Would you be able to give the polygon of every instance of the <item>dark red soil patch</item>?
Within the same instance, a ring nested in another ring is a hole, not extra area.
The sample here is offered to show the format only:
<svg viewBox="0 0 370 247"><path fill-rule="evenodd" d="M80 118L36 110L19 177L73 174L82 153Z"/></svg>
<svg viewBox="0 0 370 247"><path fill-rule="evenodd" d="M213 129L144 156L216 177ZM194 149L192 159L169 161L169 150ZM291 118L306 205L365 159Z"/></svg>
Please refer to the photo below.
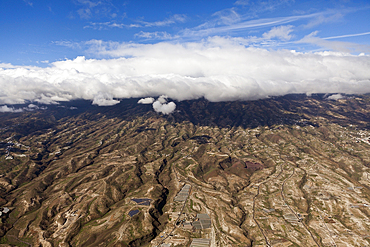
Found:
<svg viewBox="0 0 370 247"><path fill-rule="evenodd" d="M245 164L246 164L247 168L248 169L252 171L255 171L260 170L264 168L264 165L259 163L255 163L247 161Z"/></svg>
<svg viewBox="0 0 370 247"><path fill-rule="evenodd" d="M216 177L219 175L219 171L216 169L208 173L204 176L204 180L207 181L209 178Z"/></svg>

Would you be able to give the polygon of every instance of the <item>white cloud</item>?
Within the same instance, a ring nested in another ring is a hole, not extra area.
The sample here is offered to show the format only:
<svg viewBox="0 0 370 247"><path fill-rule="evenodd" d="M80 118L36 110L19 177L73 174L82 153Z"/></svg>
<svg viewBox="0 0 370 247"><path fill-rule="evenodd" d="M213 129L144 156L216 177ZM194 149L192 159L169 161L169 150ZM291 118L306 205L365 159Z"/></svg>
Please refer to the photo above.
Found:
<svg viewBox="0 0 370 247"><path fill-rule="evenodd" d="M88 59L84 57L51 63L45 68L16 66L0 63L0 105L34 102L53 103L75 99L88 99L99 105L112 105L118 103L120 98L142 98L165 95L175 100L195 99L203 97L211 101L242 100L249 100L293 93L370 93L370 56L362 54L358 56L339 52L302 53L286 50L269 50L243 46L239 39L216 37L198 42L175 44L162 42L155 44L144 44L91 41L92 46L90 52L100 55L114 57L110 59ZM174 107L171 103L168 107Z"/></svg>
<svg viewBox="0 0 370 247"><path fill-rule="evenodd" d="M167 102L167 100L168 96L166 95L162 95L156 100L159 102L162 104L168 103Z"/></svg>
<svg viewBox="0 0 370 247"><path fill-rule="evenodd" d="M100 92L96 95L95 95L92 103L93 105L104 106L111 106L119 103L121 101L115 100L113 99L113 95L112 95L109 93L104 93Z"/></svg>
<svg viewBox="0 0 370 247"><path fill-rule="evenodd" d="M29 104L28 107L28 108L33 109L39 109L39 107L38 106L33 104Z"/></svg>
<svg viewBox="0 0 370 247"><path fill-rule="evenodd" d="M167 96L163 95L162 94L152 105L154 110L157 112L165 114L165 115L168 114L172 113L176 108L176 104L173 102L171 102L167 103Z"/></svg>
<svg viewBox="0 0 370 247"><path fill-rule="evenodd" d="M165 114L169 114L173 112L175 110L176 106L177 105L173 102L171 102L167 103L167 98L169 98L165 95L161 95L157 100L151 97L144 98L139 100L138 103L141 104L152 104L154 110L157 112Z"/></svg>
<svg viewBox="0 0 370 247"><path fill-rule="evenodd" d="M155 99L151 97L146 97L148 98L143 98L138 101L139 104L152 104L155 100Z"/></svg>
<svg viewBox="0 0 370 247"><path fill-rule="evenodd" d="M332 100L337 100L345 98L346 97L341 94L332 94L334 95L329 95L331 96L327 97L327 99Z"/></svg>
<svg viewBox="0 0 370 247"><path fill-rule="evenodd" d="M270 31L263 34L263 38L268 39L277 38L283 40L290 40L292 36L292 35L289 34L294 30L292 30L293 26L291 25L287 25L285 26L273 27Z"/></svg>

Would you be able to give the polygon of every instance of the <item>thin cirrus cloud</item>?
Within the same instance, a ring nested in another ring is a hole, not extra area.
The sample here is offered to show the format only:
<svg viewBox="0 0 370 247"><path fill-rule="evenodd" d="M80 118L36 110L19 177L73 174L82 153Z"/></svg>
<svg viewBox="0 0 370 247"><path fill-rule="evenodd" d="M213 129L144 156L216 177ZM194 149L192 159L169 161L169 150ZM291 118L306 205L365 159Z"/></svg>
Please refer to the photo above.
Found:
<svg viewBox="0 0 370 247"><path fill-rule="evenodd" d="M170 17L160 21L149 22L140 20L134 23L127 24L121 23L117 23L116 21L98 22L91 22L83 27L86 28L84 29L89 28L97 30L103 30L115 28L142 28L161 27L168 26L177 23L182 23L186 21L186 15L180 14L176 14L172 16L170 16Z"/></svg>
<svg viewBox="0 0 370 247"><path fill-rule="evenodd" d="M111 1L107 0L72 0L73 3L77 6L79 6L79 8L76 12L78 16L82 19L88 20L93 18L96 17L109 17L113 18L117 16L117 8L113 5Z"/></svg>
<svg viewBox="0 0 370 247"><path fill-rule="evenodd" d="M121 23L117 23L113 21L109 21L107 22L91 22L87 25L84 26L84 29L89 28L91 28L97 30L106 30L112 28L116 28L131 27Z"/></svg>
<svg viewBox="0 0 370 247"><path fill-rule="evenodd" d="M367 35L370 35L370 32L362 32L364 33L351 34L343 35L328 37L323 38L323 39L328 40L333 39L344 38L351 37L355 37Z"/></svg>
<svg viewBox="0 0 370 247"><path fill-rule="evenodd" d="M253 14L255 14L268 11L272 11L278 7L284 5L288 5L294 3L294 0L271 0L259 1L241 0L237 0L234 4L234 5L239 6L249 7L249 11Z"/></svg>
<svg viewBox="0 0 370 247"><path fill-rule="evenodd" d="M262 18L253 15L263 12L271 11L278 6L290 4L293 1L287 0L283 0L279 1L268 1L256 3L251 3L248 1L237 1L235 5L248 5L250 10L243 14L240 13L240 9L235 8L225 9L217 12L213 14L211 19L195 27L182 30L178 33L178 36L188 38L198 38L219 35L231 35L246 31L257 30L270 27L274 27L295 23L305 29L314 27L324 23L337 21L346 14L357 10L359 9L330 9L323 11L308 13L275 17L271 18ZM256 13L251 15L251 12Z"/></svg>
<svg viewBox="0 0 370 247"><path fill-rule="evenodd" d="M33 2L32 2L28 0L23 0L26 4L32 7L33 6Z"/></svg>
<svg viewBox="0 0 370 247"><path fill-rule="evenodd" d="M307 35L301 39L295 42L296 43L312 44L322 48L337 51L349 53L354 52L361 53L365 53L363 52L369 53L370 51L370 46L368 45L358 44L350 42L336 41L332 41L332 39L334 39L344 37L349 37L360 36L370 34L369 32L365 33L353 34L345 35L323 38L317 37L318 32L316 31Z"/></svg>
<svg viewBox="0 0 370 247"><path fill-rule="evenodd" d="M162 21L149 22L143 21L139 21L143 26L148 27L158 27L167 26L176 23L181 23L186 21L186 15L180 14L176 14Z"/></svg>
<svg viewBox="0 0 370 247"><path fill-rule="evenodd" d="M273 28L267 32L263 33L261 37L251 36L244 38L239 38L240 41L243 41L244 44L257 44L262 45L262 41L264 45L270 45L272 44L271 40L275 40L286 41L290 40L293 36L292 34L294 26L290 25L282 26L277 26ZM163 31L149 32L144 32L142 31L134 35L135 37L154 40L172 40L181 39L181 35L172 35L168 33Z"/></svg>
<svg viewBox="0 0 370 247"><path fill-rule="evenodd" d="M190 29L185 29L179 33L184 37L201 37L217 35L221 35L226 33L235 32L256 28L272 27L281 25L304 19L310 19L320 14L318 13L314 13L316 14L301 15L281 17L271 18L265 18L250 20L243 20L243 18L239 21L231 24L223 25L216 25L217 20L212 22L206 23L194 28Z"/></svg>
<svg viewBox="0 0 370 247"><path fill-rule="evenodd" d="M90 100L95 104L103 106L118 104L120 98L144 98L165 95L174 100L189 100L203 97L211 101L251 100L293 93L370 93L370 56L361 54L355 55L338 52L312 52L306 53L287 50L270 50L245 46L238 38L222 37L213 37L198 42L176 43L161 42L154 44L122 43L110 43L97 40L90 42L95 53L112 57L107 59L87 59L82 56L52 63L47 68L15 66L4 64L0 64L0 106L33 102L49 104L76 99ZM175 109L175 105L159 101L155 106L158 111L169 112Z"/></svg>
<svg viewBox="0 0 370 247"><path fill-rule="evenodd" d="M137 37L146 39L150 39L155 40L153 39L164 40L169 40L173 39L178 38L178 36L174 36L164 31L147 32L141 31L140 32L135 34L134 36Z"/></svg>

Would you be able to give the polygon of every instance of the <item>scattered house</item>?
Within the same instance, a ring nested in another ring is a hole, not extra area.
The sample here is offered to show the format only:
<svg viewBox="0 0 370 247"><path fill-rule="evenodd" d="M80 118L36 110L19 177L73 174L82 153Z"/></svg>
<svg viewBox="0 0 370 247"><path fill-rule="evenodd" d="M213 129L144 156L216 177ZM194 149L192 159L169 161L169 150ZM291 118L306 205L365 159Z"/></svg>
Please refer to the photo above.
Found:
<svg viewBox="0 0 370 247"><path fill-rule="evenodd" d="M190 230L190 231L194 230L194 228L191 222L184 222L183 226L184 230Z"/></svg>
<svg viewBox="0 0 370 247"><path fill-rule="evenodd" d="M211 242L211 239L193 239L192 243L191 243L190 247L209 247Z"/></svg>
<svg viewBox="0 0 370 247"><path fill-rule="evenodd" d="M5 213L7 213L11 210L9 208L5 207L4 207L2 212Z"/></svg>

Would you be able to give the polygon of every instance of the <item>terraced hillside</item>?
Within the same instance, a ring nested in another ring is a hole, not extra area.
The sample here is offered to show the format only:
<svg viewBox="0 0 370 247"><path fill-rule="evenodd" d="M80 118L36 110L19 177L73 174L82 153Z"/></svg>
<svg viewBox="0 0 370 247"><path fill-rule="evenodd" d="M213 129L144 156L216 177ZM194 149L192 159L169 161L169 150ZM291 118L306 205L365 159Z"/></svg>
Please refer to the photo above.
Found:
<svg viewBox="0 0 370 247"><path fill-rule="evenodd" d="M47 110L31 112L1 114L0 153L0 179L1 243L5 246L159 246L166 243L175 246L189 246L193 240L206 242L213 246L365 246L370 245L370 129L370 96L353 96L336 101L327 100L323 95L292 95L258 101L212 103L205 100L177 102L177 112L167 116L154 113L150 106L136 104L137 100L124 100L117 106L96 108L83 102L73 102L78 109L69 105L50 106ZM175 198L183 187L182 197Z"/></svg>

